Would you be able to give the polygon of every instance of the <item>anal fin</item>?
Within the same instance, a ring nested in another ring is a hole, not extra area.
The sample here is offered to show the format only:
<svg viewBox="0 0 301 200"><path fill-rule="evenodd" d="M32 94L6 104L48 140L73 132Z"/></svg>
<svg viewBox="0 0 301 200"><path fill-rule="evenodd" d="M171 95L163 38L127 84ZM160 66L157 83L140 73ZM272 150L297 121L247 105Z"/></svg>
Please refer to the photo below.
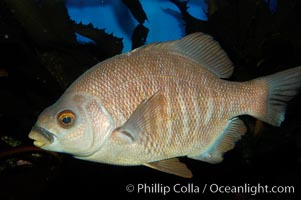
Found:
<svg viewBox="0 0 301 200"><path fill-rule="evenodd" d="M228 124L228 125L224 130L217 140L213 143L211 147L208 148L208 150L200 155L194 156L187 156L190 158L203 161L214 164L221 162L223 159L223 154L228 151L234 148L236 142L241 139L241 136L246 132L246 128L243 122L243 121L238 118L233 118Z"/></svg>
<svg viewBox="0 0 301 200"><path fill-rule="evenodd" d="M146 166L163 172L176 175L181 177L188 178L192 178L192 172L187 168L186 164L182 163L178 158L172 158L170 159L162 160L150 163L143 164Z"/></svg>

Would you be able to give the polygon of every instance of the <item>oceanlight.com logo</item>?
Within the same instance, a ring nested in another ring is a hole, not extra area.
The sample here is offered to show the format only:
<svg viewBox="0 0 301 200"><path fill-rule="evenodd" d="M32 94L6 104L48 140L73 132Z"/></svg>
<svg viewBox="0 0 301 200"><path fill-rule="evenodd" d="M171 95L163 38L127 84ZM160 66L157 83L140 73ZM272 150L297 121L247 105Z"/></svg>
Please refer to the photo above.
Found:
<svg viewBox="0 0 301 200"><path fill-rule="evenodd" d="M233 193L257 195L258 194L294 194L295 190L294 186L274 186L262 185L259 183L256 185L252 185L245 183L244 185L238 186L224 186L216 184L211 184L209 187L209 191L212 193L228 194Z"/></svg>
<svg viewBox="0 0 301 200"><path fill-rule="evenodd" d="M144 183L142 184L128 184L125 188L127 192L131 193L144 194L159 194L166 195L171 193L178 194L209 194L236 194L234 193L241 194L249 194L253 196L259 194L294 194L295 190L294 186L276 186L262 185L259 183L256 185L251 185L246 183L242 185L229 186L216 184L215 183L211 184L198 185L191 183L186 184L182 184L178 183L173 185L166 185L159 183L154 183L150 184Z"/></svg>

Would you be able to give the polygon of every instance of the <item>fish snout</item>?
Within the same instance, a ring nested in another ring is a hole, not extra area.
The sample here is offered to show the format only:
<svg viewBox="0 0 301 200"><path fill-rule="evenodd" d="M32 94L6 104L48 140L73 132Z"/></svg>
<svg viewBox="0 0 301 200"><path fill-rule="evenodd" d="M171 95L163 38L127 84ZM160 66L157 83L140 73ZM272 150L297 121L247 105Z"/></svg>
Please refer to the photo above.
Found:
<svg viewBox="0 0 301 200"><path fill-rule="evenodd" d="M34 145L38 147L42 147L46 145L51 144L54 140L55 135L44 128L38 126L34 126L29 134L29 138L34 140Z"/></svg>

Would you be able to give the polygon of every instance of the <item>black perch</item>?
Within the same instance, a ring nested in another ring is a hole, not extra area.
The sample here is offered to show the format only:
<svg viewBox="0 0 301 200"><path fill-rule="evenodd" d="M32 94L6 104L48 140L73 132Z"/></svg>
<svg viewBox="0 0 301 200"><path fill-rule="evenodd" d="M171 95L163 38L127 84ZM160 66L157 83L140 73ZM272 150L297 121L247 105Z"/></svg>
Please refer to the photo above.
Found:
<svg viewBox="0 0 301 200"><path fill-rule="evenodd" d="M142 167L119 167L81 161L62 154L54 154L36 149L27 137L39 114L44 108L55 102L69 84L79 75L98 62L122 52L123 42L115 33L109 34L103 29L98 29L92 26L74 23L69 17L64 0L2 0L0 4L0 125L0 199L33 200L52 200L58 197L69 199L77 199L83 195L86 200L100 194L108 195L112 198L122 195L127 199L143 199L146 195L135 191L129 194L125 189L128 184L138 185L145 182L149 187L153 182L172 187L177 183L186 184L184 180ZM300 66L301 60L301 32L299 27L301 16L301 1L278 1L277 11L272 14L264 0L257 1L251 0L208 0L208 22L198 20L189 13L187 1L170 0L180 11L184 19L183 35L198 31L206 32L218 40L236 66L232 80L243 81L284 70L291 67ZM301 132L300 105L301 95L299 94L289 104L286 115L286 120L280 128L275 128L246 116L242 117L249 131L233 151L227 153L225 161L217 166L183 159L196 174L189 182L199 186L215 183L219 185L240 185L240 183L268 185L295 186L295 194L268 194L262 198L261 194L252 196L244 193L214 194L210 193L200 194L187 194L192 197L210 199L297 199L301 185L300 171L301 165ZM146 9L139 0L122 0L139 24L132 33L132 48L139 47L145 43L149 30L141 25L147 20ZM91 44L79 44L76 40L75 32L95 42ZM114 1L91 1L97 5L103 2L107 4ZM170 23L158 18L154 23ZM155 194L159 198L172 197ZM160 30L155 33L161 35L160 31L174 31L172 30ZM174 194L177 198L186 194Z"/></svg>

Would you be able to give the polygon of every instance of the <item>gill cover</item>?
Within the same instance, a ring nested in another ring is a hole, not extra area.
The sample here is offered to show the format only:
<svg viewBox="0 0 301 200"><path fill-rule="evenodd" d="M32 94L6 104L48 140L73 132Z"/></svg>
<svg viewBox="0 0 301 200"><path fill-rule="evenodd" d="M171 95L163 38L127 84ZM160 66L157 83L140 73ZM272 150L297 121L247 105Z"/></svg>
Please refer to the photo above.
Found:
<svg viewBox="0 0 301 200"><path fill-rule="evenodd" d="M115 125L114 121L109 113L99 100L95 98L91 98L89 102L86 106L86 109L87 115L89 119L91 127L90 127L93 132L94 137L93 140L93 144L92 148L93 152L95 152L101 148L109 136L113 131L115 129Z"/></svg>
<svg viewBox="0 0 301 200"><path fill-rule="evenodd" d="M59 114L58 121L59 124L67 130L70 123L71 124L70 131L60 142L60 144L66 153L70 153L78 157L84 157L89 156L93 154L101 148L114 128L115 124L111 116L102 104L99 99L94 97L83 94L84 95L76 95L71 99L76 103L77 116L72 113L71 109ZM83 134L83 137L77 137L78 134Z"/></svg>

